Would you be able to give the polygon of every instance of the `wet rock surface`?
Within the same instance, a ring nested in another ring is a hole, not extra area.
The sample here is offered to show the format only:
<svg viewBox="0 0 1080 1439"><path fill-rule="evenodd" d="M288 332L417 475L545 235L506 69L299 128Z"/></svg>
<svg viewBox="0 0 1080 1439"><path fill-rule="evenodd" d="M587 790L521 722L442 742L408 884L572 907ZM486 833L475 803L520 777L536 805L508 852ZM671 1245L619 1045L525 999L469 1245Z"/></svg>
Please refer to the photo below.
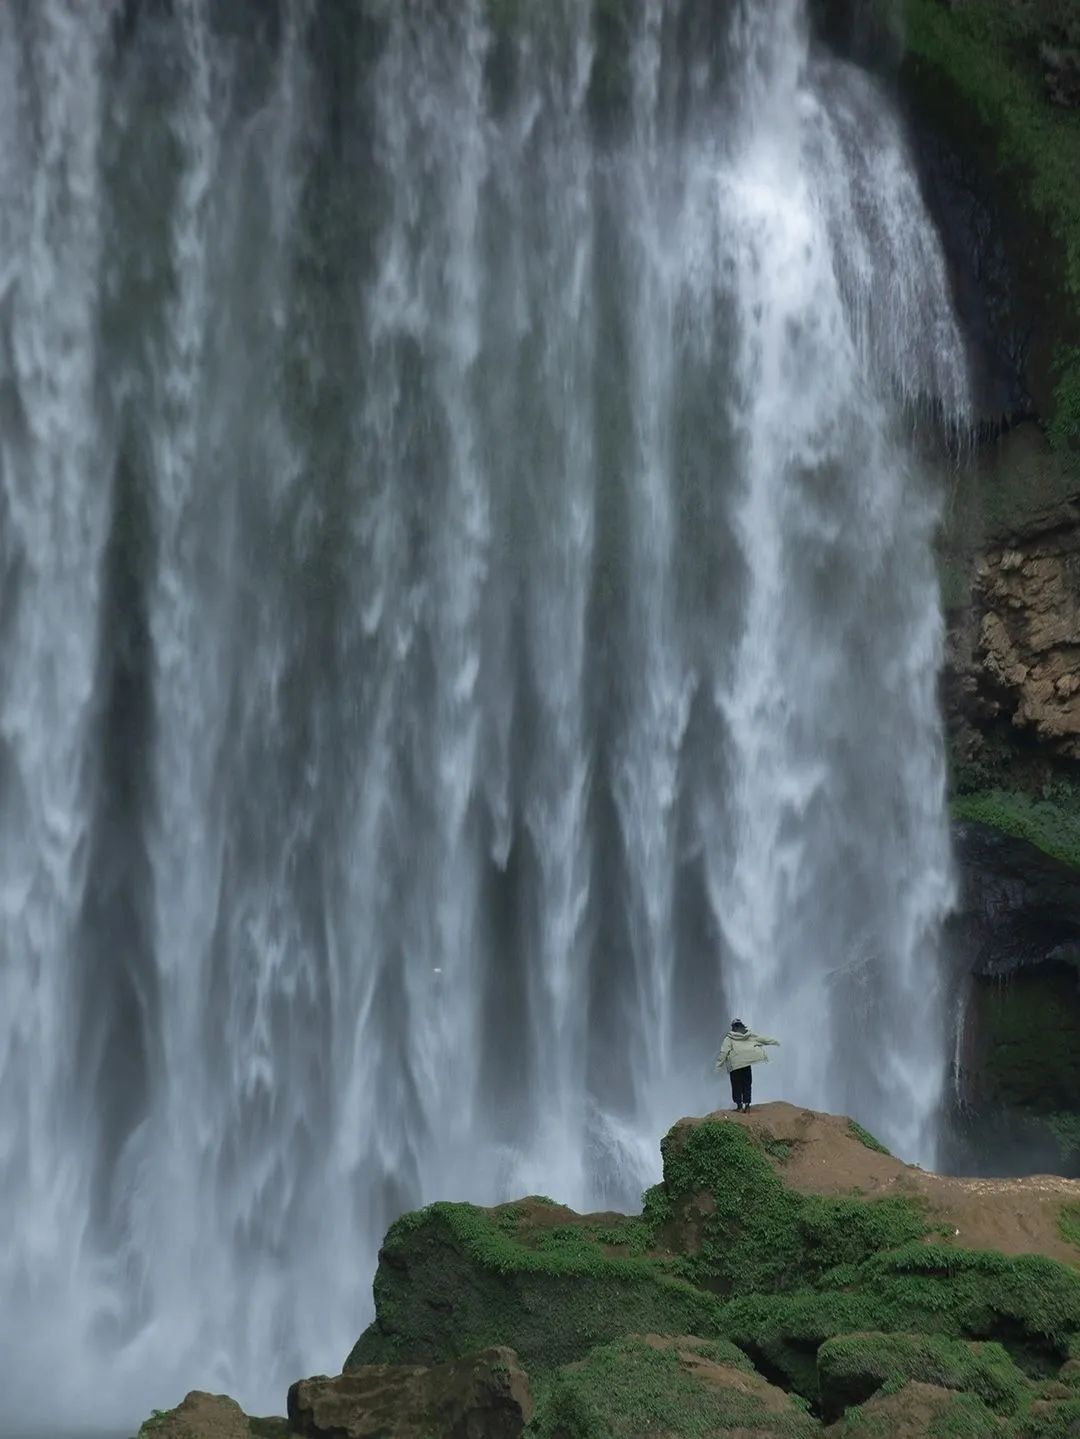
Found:
<svg viewBox="0 0 1080 1439"><path fill-rule="evenodd" d="M391 1364L362 1366L334 1378L320 1376L296 1382L288 1393L288 1415L293 1434L309 1439L425 1439L433 1434L451 1439L518 1439L535 1410L529 1382L512 1349L498 1347L448 1363L430 1367Z"/></svg>
<svg viewBox="0 0 1080 1439"><path fill-rule="evenodd" d="M959 903L950 925L952 945L965 968L981 979L998 979L1047 966L1075 968L1080 983L1080 872L1024 841L985 824L965 820L954 825L954 845L961 879Z"/></svg>

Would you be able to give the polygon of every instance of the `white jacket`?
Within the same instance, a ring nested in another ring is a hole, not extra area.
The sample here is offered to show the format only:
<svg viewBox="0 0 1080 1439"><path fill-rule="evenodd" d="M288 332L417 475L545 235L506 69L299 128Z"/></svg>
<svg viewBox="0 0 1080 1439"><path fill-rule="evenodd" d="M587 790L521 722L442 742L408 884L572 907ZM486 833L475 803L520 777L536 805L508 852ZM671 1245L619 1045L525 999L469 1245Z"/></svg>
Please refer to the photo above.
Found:
<svg viewBox="0 0 1080 1439"><path fill-rule="evenodd" d="M779 1040L748 1031L743 1033L729 1031L715 1060L715 1071L739 1069L760 1062L769 1062L765 1047L779 1045Z"/></svg>

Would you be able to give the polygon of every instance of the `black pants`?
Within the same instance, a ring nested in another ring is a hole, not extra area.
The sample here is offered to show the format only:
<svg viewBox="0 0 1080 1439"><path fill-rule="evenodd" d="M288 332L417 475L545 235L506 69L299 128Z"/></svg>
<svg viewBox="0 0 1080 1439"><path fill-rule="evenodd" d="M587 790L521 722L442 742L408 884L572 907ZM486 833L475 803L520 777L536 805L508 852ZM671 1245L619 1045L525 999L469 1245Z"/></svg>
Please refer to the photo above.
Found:
<svg viewBox="0 0 1080 1439"><path fill-rule="evenodd" d="M730 1077L733 1102L738 1105L743 1104L749 1105L751 1101L752 1075L752 1070L750 1066L730 1070Z"/></svg>

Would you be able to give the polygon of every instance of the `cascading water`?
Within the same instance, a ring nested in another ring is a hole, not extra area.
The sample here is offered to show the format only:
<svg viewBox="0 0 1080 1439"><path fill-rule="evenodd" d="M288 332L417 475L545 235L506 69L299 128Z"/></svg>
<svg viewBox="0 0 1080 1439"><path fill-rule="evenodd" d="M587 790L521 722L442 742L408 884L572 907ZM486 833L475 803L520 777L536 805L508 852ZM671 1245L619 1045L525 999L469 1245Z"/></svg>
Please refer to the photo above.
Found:
<svg viewBox="0 0 1080 1439"><path fill-rule="evenodd" d="M934 943L951 891L935 682L941 629L931 551L935 499L914 455L911 414L929 408L962 421L966 373L937 243L886 97L871 79L813 46L800 0L719 8L693 0L628 0L622 19L577 0L103 4L44 0L0 10L0 826L4 924L0 998L0 1193L12 1238L0 1256L0 1372L7 1413L50 1423L125 1422L198 1384L279 1411L288 1379L338 1364L368 1315L378 1237L401 1209L436 1196L489 1200L536 1189L580 1205L635 1202L669 1122L722 1101L708 1067L732 1008L785 1042L761 1092L855 1113L910 1157L933 1158L933 1117L946 1066Z"/></svg>

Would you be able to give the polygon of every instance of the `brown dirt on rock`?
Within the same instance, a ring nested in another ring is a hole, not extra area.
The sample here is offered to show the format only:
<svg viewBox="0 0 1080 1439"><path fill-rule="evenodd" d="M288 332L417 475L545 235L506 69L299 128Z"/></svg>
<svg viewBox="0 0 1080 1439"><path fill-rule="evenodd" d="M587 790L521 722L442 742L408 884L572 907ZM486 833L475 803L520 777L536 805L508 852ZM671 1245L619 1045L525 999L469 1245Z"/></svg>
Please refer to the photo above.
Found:
<svg viewBox="0 0 1080 1439"><path fill-rule="evenodd" d="M789 1416L796 1412L792 1399L787 1393L758 1374L715 1361L700 1352L709 1342L693 1336L674 1337L646 1334L641 1337L644 1343L659 1351L675 1350L684 1373L718 1394L735 1394L754 1401L762 1407L764 1424L751 1427L724 1428L725 1439L770 1439L781 1430L770 1423L766 1415Z"/></svg>
<svg viewBox="0 0 1080 1439"><path fill-rule="evenodd" d="M737 1392L759 1398L768 1409L777 1411L790 1408L790 1400L787 1394L758 1375L709 1358L700 1352L709 1343L694 1336L675 1337L647 1334L641 1337L645 1344L658 1351L675 1351L684 1371L714 1389Z"/></svg>
<svg viewBox="0 0 1080 1439"><path fill-rule="evenodd" d="M857 1417L842 1419L825 1430L825 1434L850 1439L925 1439L930 1435L942 1432L938 1424L956 1406L957 1393L944 1388L911 1380L894 1394L874 1396L859 1408ZM996 1423L988 1435L1002 1431Z"/></svg>
<svg viewBox="0 0 1080 1439"><path fill-rule="evenodd" d="M625 1223L628 1216L623 1212L605 1211L581 1214L560 1203L532 1196L487 1208L487 1213L497 1220L508 1212L516 1217L515 1229L518 1233L530 1230L538 1230L570 1224L577 1225L616 1226Z"/></svg>
<svg viewBox="0 0 1080 1439"><path fill-rule="evenodd" d="M191 1391L181 1404L154 1422L152 1430L154 1439L250 1439L251 1431L248 1418L235 1401L226 1396L216 1396L200 1391Z"/></svg>
<svg viewBox="0 0 1080 1439"><path fill-rule="evenodd" d="M958 1178L934 1174L867 1147L852 1131L848 1118L811 1111L779 1101L751 1109L748 1113L716 1112L707 1118L741 1125L766 1140L789 1145L786 1159L769 1158L788 1186L802 1193L839 1196L857 1193L869 1198L899 1196L925 1199L933 1225L951 1232L931 1235L930 1240L964 1248L996 1250L1010 1255L1043 1254L1080 1269L1080 1249L1066 1241L1058 1226L1063 1205L1080 1203L1080 1181L1045 1174L1015 1179ZM702 1121L689 1119L679 1123L693 1126Z"/></svg>
<svg viewBox="0 0 1080 1439"><path fill-rule="evenodd" d="M439 1434L455 1439L483 1435L487 1439L518 1439L534 1413L534 1404L528 1379L512 1349L496 1347L435 1366L385 1365L362 1366L336 1377L318 1376L292 1384L288 1397L289 1421L295 1434L310 1439L426 1439Z"/></svg>

